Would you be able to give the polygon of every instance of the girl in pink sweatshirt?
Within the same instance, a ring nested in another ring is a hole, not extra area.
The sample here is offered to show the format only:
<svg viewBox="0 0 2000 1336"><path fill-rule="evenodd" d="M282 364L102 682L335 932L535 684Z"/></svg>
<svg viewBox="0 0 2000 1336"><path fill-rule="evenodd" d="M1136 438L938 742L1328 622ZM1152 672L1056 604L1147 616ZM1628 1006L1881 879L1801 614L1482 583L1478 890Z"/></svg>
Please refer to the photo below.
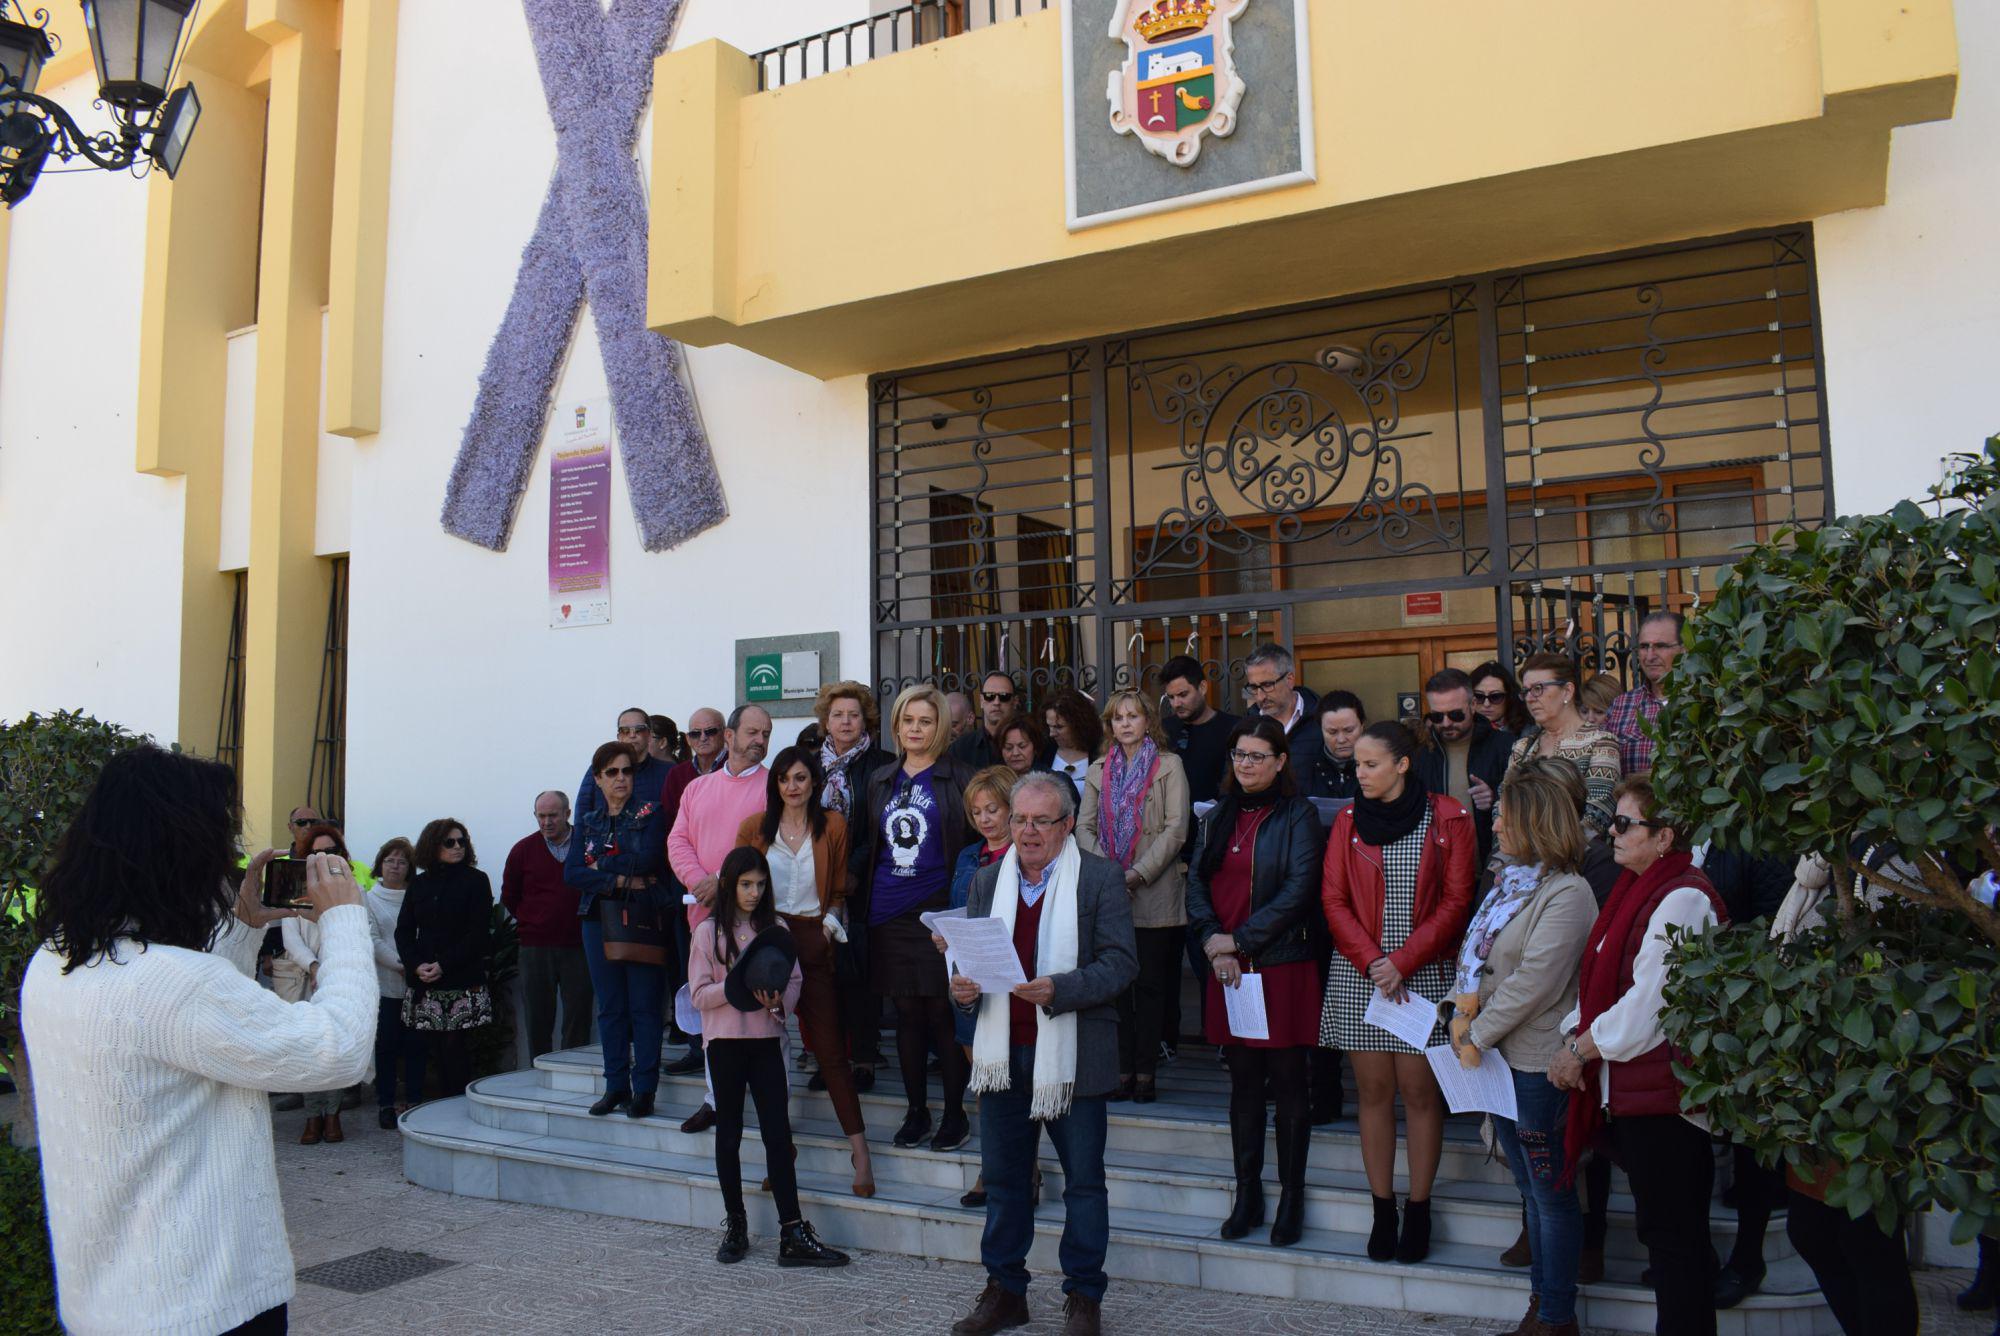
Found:
<svg viewBox="0 0 2000 1336"><path fill-rule="evenodd" d="M776 914L768 863L762 851L747 847L732 850L722 861L712 916L695 927L690 950L689 981L691 1001L700 1012L716 1111L715 1150L718 1178L726 1209L725 1235L716 1256L724 1264L741 1261L748 1252L747 1221L742 1194L740 1155L745 1090L755 1100L772 1192L780 1225L779 1266L845 1266L850 1258L820 1241L800 1211L787 1106L789 1088L783 1053L784 1020L796 1005L803 978L795 962L784 991L757 991L755 1010L741 1010L729 1000L725 984L732 966L762 931L785 931Z"/></svg>

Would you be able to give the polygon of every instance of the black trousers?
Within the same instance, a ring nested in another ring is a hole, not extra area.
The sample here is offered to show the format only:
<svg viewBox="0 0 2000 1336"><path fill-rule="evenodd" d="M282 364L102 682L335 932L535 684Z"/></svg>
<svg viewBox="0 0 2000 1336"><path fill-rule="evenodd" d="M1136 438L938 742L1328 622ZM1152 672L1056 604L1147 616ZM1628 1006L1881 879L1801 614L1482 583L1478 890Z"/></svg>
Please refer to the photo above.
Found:
<svg viewBox="0 0 2000 1336"><path fill-rule="evenodd" d="M260 1313L226 1332L221 1336L284 1336L288 1331L288 1305L283 1304Z"/></svg>
<svg viewBox="0 0 2000 1336"><path fill-rule="evenodd" d="M560 997L562 1020L560 1047L570 1049L587 1046L593 1038L595 1005L589 971L582 946L570 947L519 947L519 972L522 988L531 1062L555 1048L557 1002Z"/></svg>
<svg viewBox="0 0 2000 1336"><path fill-rule="evenodd" d="M1677 1115L1612 1118L1609 1125L1618 1161L1626 1172L1634 1199L1638 1237L1647 1249L1653 1280L1659 1336L1713 1336L1717 1329L1713 1295L1718 1267L1709 1234L1709 1206L1715 1170L1709 1134Z"/></svg>
<svg viewBox="0 0 2000 1336"><path fill-rule="evenodd" d="M1180 961L1185 930L1178 926L1162 928L1139 928L1134 930L1138 969L1134 984L1116 999L1119 1026L1120 1072L1125 1074L1153 1077L1157 1072L1159 1047L1165 1027L1169 997L1177 999L1180 982Z"/></svg>
<svg viewBox="0 0 2000 1336"><path fill-rule="evenodd" d="M801 1219L794 1164L794 1152L787 1107L788 1085L779 1038L761 1039L711 1039L706 1045L709 1076L714 1088L716 1120L714 1143L718 1178L726 1209L734 1215L743 1212L740 1153L746 1088L755 1104L772 1192L781 1225Z"/></svg>
<svg viewBox="0 0 2000 1336"><path fill-rule="evenodd" d="M438 1074L440 1098L449 1098L463 1094L471 1078L470 1030L424 1032L432 1068Z"/></svg>
<svg viewBox="0 0 2000 1336"><path fill-rule="evenodd" d="M1789 1197L1788 1237L1814 1273L1842 1330L1850 1336L1915 1336L1919 1329L1919 1310L1901 1232L1883 1234L1871 1214L1859 1220L1794 1190Z"/></svg>
<svg viewBox="0 0 2000 1336"><path fill-rule="evenodd" d="M1752 1152L1741 1146L1731 1146L1735 1204L1738 1227L1736 1240L1726 1264L1741 1275L1754 1275L1764 1272L1763 1245L1771 1214L1785 1203L1788 1194L1782 1169L1763 1167Z"/></svg>

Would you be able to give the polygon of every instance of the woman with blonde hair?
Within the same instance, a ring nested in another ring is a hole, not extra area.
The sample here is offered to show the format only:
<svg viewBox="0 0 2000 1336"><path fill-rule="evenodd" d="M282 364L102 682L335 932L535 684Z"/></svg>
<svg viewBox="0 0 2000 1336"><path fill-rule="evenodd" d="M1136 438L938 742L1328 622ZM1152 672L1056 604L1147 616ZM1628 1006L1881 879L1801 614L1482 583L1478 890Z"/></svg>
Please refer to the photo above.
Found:
<svg viewBox="0 0 2000 1336"><path fill-rule="evenodd" d="M1583 683L1577 698L1577 709L1587 729L1603 729L1608 712L1622 691L1618 679L1607 673L1600 672L1593 675Z"/></svg>
<svg viewBox="0 0 2000 1336"><path fill-rule="evenodd" d="M1495 1134L1523 1200L1530 1257L1531 1294L1524 1329L1573 1334L1583 1222L1577 1194L1572 1185L1557 1186L1564 1155L1569 1094L1550 1082L1547 1069L1564 1044L1558 1025L1574 994L1582 952L1596 915L1596 902L1581 870L1586 844L1573 793L1574 772L1566 762L1547 757L1518 764L1504 781L1495 807L1494 832L1504 866L1475 914L1458 952L1451 998L1441 1008L1448 1022L1450 1041L1463 1067L1476 1068L1496 1049L1512 1074L1519 1117L1494 1119Z"/></svg>
<svg viewBox="0 0 2000 1336"><path fill-rule="evenodd" d="M963 847L972 840L965 818L965 788L972 775L945 751L949 736L948 705L935 685L917 684L904 688L892 706L889 729L900 763L875 768L850 823L850 939L861 941L873 992L892 1000L897 1014L897 1050L909 1110L893 1144L912 1148L933 1131L927 1096L927 1058L933 1050L941 1056L945 1111L930 1144L933 1150L946 1151L961 1147L970 1135L963 1102L970 1066L955 1040L952 1008L944 966L919 915L948 907L951 875Z"/></svg>
<svg viewBox="0 0 2000 1336"><path fill-rule="evenodd" d="M1141 692L1112 692L1101 717L1112 742L1105 755L1089 765L1076 834L1079 846L1120 864L1130 897L1139 975L1118 1001L1122 1083L1112 1098L1150 1104L1156 1097L1156 1073L1168 995L1179 988L1181 954L1187 917L1184 864L1180 856L1189 829L1190 807L1187 779L1181 761L1166 745L1155 703Z"/></svg>

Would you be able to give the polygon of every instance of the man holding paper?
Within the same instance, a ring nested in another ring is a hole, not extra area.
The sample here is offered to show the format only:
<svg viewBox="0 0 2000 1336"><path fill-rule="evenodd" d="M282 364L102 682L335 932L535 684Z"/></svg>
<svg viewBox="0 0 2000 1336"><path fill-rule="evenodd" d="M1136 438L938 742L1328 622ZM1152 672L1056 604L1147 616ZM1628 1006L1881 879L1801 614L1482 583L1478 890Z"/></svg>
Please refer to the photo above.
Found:
<svg viewBox="0 0 2000 1336"><path fill-rule="evenodd" d="M1013 790L1010 823L1014 844L1006 857L976 874L967 900L967 923L989 918L1005 926L1025 980L1004 993L984 990L973 976L954 974L950 988L957 1007L976 1013L971 1089L980 1095L982 1165L988 1198L981 1252L990 1279L970 1314L952 1327L954 1336L982 1336L1028 1322L1026 1257L1035 1234L1031 1182L1040 1131L1046 1129L1064 1168L1065 1223L1060 1252L1068 1295L1064 1336L1092 1336L1099 1331L1109 1227L1105 1166L1106 1097L1118 1083L1119 1050L1115 1001L1138 973L1134 937L1122 870L1113 862L1081 851L1072 837L1075 795L1066 780L1045 772L1029 772ZM970 963L957 942L952 943L963 970ZM940 928L951 941L958 926L945 921ZM985 960L973 973L994 980Z"/></svg>

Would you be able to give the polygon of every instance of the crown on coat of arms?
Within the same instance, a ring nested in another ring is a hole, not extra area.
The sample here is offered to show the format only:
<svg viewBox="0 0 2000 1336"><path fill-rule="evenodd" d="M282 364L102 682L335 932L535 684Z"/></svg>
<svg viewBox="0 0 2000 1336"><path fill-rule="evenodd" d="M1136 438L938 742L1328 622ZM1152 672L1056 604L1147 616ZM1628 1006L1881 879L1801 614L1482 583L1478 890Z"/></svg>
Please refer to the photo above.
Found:
<svg viewBox="0 0 2000 1336"><path fill-rule="evenodd" d="M1158 0L1151 8L1141 12L1132 26L1149 43L1199 30L1207 24L1216 9L1212 0Z"/></svg>

